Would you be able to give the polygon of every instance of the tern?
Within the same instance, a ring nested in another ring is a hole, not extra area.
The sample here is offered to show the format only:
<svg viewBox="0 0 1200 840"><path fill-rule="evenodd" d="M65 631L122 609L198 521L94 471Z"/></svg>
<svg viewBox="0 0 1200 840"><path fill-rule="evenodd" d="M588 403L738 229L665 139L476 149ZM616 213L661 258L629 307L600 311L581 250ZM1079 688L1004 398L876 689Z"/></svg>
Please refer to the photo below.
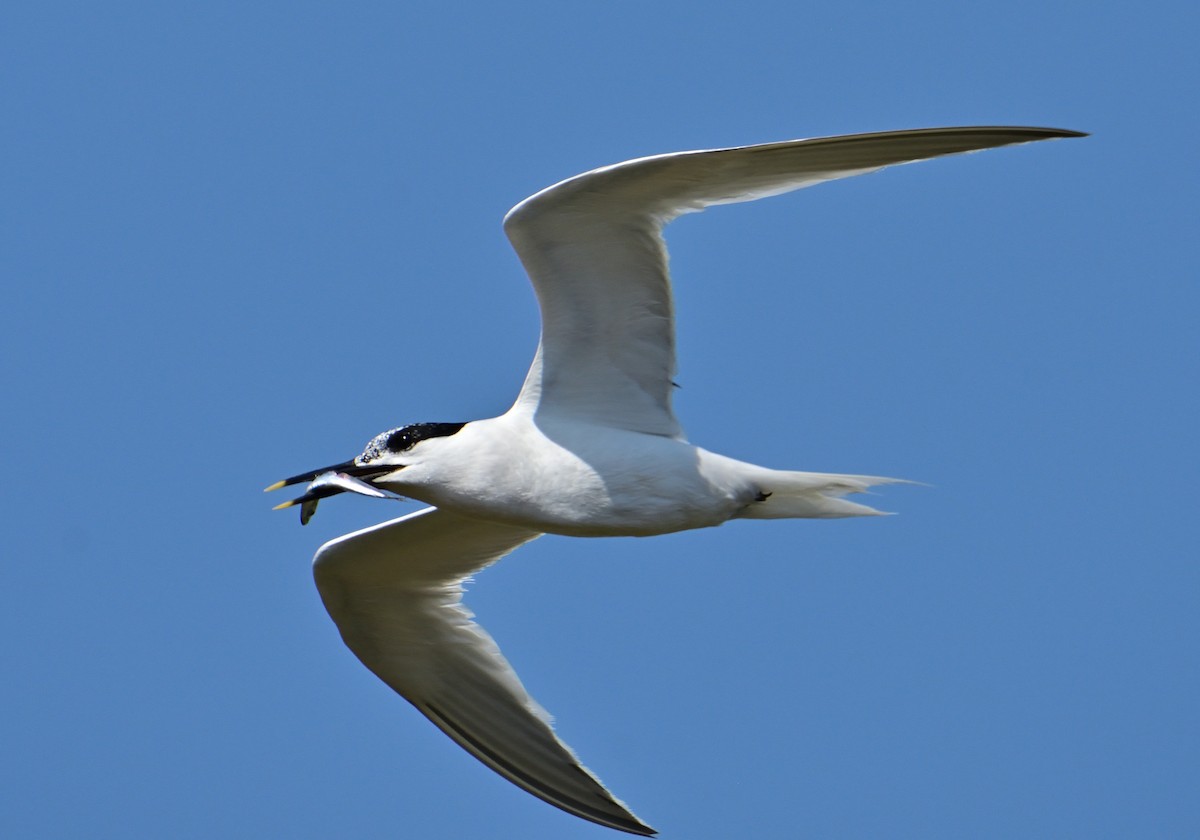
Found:
<svg viewBox="0 0 1200 840"><path fill-rule="evenodd" d="M461 602L464 580L543 533L583 537L646 536L719 525L731 519L836 518L881 513L844 497L897 479L772 469L718 455L689 443L672 409L675 367L673 305L663 227L676 217L711 205L744 202L907 162L1047 139L1086 136L1081 132L1037 127L952 127L849 135L643 157L586 172L544 189L513 207L503 225L535 288L542 317L540 344L515 404L502 416L468 422L411 424L380 433L353 460L293 476L266 489L309 482L305 494L278 507L300 505L302 523L310 520L320 499L345 492L412 498L430 507L333 540L319 548L313 564L317 588L344 641L361 662L476 758L519 787L578 817L636 835L656 834L605 787L554 734L548 714L531 698L495 643Z"/></svg>

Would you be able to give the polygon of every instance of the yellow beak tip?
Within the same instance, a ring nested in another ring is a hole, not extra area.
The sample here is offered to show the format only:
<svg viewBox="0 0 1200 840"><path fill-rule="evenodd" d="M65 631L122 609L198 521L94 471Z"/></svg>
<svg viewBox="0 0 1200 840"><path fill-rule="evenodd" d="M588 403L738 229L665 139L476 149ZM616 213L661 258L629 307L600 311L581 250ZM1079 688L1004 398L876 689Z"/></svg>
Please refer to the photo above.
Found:
<svg viewBox="0 0 1200 840"><path fill-rule="evenodd" d="M293 506L298 503L296 500L289 500L273 507L273 510L280 510Z"/></svg>
<svg viewBox="0 0 1200 840"><path fill-rule="evenodd" d="M286 481L281 480L265 488L263 492L270 492L281 488L286 486Z"/></svg>

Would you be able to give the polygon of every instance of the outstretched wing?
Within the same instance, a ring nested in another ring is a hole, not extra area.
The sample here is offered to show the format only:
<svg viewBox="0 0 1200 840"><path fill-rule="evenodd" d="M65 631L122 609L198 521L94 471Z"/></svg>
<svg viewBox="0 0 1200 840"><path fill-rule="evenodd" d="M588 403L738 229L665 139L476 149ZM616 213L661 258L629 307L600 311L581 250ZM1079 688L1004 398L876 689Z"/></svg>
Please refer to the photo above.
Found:
<svg viewBox="0 0 1200 840"><path fill-rule="evenodd" d="M529 410L653 434L677 436L683 434L671 408L672 378L675 372L673 310L663 226L681 214L698 211L710 205L748 201L897 164L970 151L1055 138L1082 136L1079 132L1048 128L1004 127L960 127L872 133L646 157L594 170L549 187L515 206L505 218L505 230L533 282L542 313L542 341L517 403Z"/></svg>
<svg viewBox="0 0 1200 840"><path fill-rule="evenodd" d="M554 735L547 715L529 695L493 640L461 603L463 579L540 535L536 532L463 517L434 507L335 539L318 550L313 570L320 596L348 646L366 666L475 757L517 785L565 811L606 826L641 835L653 834L580 763L572 751Z"/></svg>

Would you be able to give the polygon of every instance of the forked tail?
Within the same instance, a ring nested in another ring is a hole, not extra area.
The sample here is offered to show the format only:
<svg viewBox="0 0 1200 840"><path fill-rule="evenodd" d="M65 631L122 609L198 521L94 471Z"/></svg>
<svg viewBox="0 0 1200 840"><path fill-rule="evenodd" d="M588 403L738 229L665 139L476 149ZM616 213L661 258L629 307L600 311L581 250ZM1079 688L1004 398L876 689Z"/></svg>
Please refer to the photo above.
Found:
<svg viewBox="0 0 1200 840"><path fill-rule="evenodd" d="M761 486L761 500L749 505L738 515L742 518L837 518L859 516L890 515L867 505L846 500L846 494L864 492L873 486L888 484L910 484L914 482L886 477L773 470L762 468L761 476L756 476Z"/></svg>

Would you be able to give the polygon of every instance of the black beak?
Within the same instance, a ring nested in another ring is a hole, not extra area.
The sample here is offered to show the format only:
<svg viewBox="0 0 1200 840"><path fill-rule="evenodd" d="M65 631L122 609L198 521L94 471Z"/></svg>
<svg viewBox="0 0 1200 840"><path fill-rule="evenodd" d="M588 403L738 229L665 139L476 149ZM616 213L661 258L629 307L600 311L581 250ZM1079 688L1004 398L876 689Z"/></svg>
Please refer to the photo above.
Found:
<svg viewBox="0 0 1200 840"><path fill-rule="evenodd" d="M284 487L313 481L317 476L327 472L341 473L359 478L367 478L393 471L394 467L385 468L360 466L352 460L299 474L277 482L265 488L263 492L270 492Z"/></svg>
<svg viewBox="0 0 1200 840"><path fill-rule="evenodd" d="M321 499L349 491L375 497L386 498L392 497L368 483L371 479L398 470L399 466L359 466L353 460L292 476L265 488L266 492L306 482L311 483L306 492L300 496L276 506L275 510L301 505L301 523L305 525L315 512L317 503Z"/></svg>

